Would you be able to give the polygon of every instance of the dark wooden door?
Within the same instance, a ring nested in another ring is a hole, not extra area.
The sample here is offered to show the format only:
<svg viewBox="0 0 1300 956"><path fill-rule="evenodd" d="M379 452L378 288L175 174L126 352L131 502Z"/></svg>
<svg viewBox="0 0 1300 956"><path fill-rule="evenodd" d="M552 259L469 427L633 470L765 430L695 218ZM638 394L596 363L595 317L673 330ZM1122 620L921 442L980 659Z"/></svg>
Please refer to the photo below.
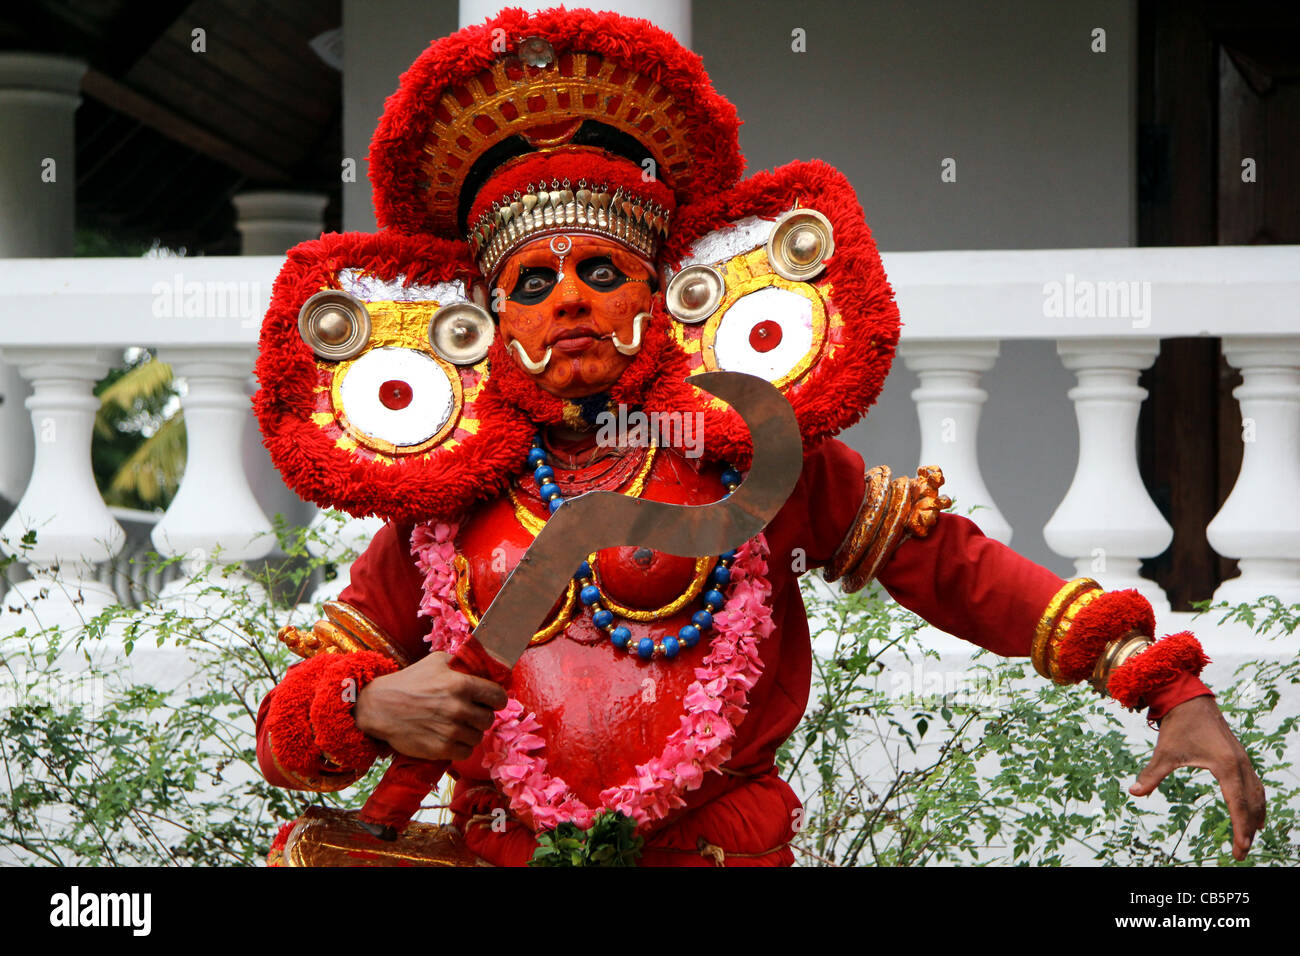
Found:
<svg viewBox="0 0 1300 956"><path fill-rule="evenodd" d="M1300 243L1300 3L1143 0L1139 9L1139 245L1190 245ZM1236 574L1236 562L1214 554L1204 530L1231 490L1241 464L1241 414L1231 392L1241 378L1222 358L1220 339L1165 339L1157 362L1141 378L1149 393L1139 423L1139 458L1144 481L1176 533L1169 550L1144 563L1144 571L1164 587L1175 609L1188 610L1191 601L1208 599L1220 581Z"/></svg>

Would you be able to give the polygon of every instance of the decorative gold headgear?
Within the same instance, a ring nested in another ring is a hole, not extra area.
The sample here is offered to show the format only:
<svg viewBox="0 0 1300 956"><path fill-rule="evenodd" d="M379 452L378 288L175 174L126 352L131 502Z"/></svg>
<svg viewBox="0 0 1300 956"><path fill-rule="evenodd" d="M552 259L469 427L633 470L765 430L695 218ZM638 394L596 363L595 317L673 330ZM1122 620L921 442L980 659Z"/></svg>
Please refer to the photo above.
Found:
<svg viewBox="0 0 1300 956"><path fill-rule="evenodd" d="M669 182L684 174L692 159L693 145L685 111L663 87L648 77L595 54L575 52L558 55L545 40L535 36L521 43L518 58L499 58L484 72L466 81L463 87L445 91L438 100L425 147L424 171L429 185L426 199L437 232L454 230L457 205L472 165L489 149L512 135L522 135L536 148L543 149L568 142L582 121L592 119L633 137L648 149L656 164L658 177Z"/></svg>
<svg viewBox="0 0 1300 956"><path fill-rule="evenodd" d="M525 190L496 202L471 226L468 238L482 275L490 279L495 276L496 269L515 249L537 237L558 232L598 235L616 240L649 260L653 260L660 240L667 234L670 213L657 204L619 188L597 185L593 187L580 179L575 190L568 179L544 184L529 184Z"/></svg>

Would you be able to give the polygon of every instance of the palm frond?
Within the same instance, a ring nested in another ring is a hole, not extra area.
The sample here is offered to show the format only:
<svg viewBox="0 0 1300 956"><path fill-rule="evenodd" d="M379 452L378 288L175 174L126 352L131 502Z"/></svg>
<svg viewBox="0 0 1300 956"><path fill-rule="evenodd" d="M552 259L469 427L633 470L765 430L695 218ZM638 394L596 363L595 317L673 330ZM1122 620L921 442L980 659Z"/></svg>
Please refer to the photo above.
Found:
<svg viewBox="0 0 1300 956"><path fill-rule="evenodd" d="M175 492L184 469L186 454L186 440L183 416L178 412L167 420L132 453L112 477L104 498L111 504L123 504L129 502L132 495L147 504L164 506Z"/></svg>
<svg viewBox="0 0 1300 956"><path fill-rule="evenodd" d="M173 377L170 365L156 360L150 360L131 368L99 392L100 407L95 420L95 429L103 438L112 438L116 432L111 419L114 412L130 412L137 404L158 396L172 385Z"/></svg>

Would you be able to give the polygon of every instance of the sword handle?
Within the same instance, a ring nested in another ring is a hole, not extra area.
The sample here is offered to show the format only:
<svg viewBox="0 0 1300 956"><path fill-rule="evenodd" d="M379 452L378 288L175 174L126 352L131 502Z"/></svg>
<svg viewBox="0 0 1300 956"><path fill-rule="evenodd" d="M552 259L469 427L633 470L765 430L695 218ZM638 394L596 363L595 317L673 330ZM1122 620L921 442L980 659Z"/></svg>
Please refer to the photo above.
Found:
<svg viewBox="0 0 1300 956"><path fill-rule="evenodd" d="M359 813L359 822L371 834L385 841L394 841L407 827L427 794L435 787L449 768L451 760L431 761L402 754L397 754ZM484 650L477 640L471 636L452 658L449 665L452 669L474 676L480 676L506 686L510 677L510 670Z"/></svg>

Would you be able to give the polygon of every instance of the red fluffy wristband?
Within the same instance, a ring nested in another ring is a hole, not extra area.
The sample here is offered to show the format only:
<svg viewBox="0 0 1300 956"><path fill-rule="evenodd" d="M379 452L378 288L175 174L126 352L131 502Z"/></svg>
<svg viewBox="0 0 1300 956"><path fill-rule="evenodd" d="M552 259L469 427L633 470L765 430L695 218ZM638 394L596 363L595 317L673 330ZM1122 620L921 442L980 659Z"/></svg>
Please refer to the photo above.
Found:
<svg viewBox="0 0 1300 956"><path fill-rule="evenodd" d="M301 776L312 777L318 773L321 754L313 733L310 712L320 677L334 655L321 654L291 666L275 689L268 711L266 724L275 760L286 771Z"/></svg>
<svg viewBox="0 0 1300 956"><path fill-rule="evenodd" d="M398 670L398 665L385 655L372 651L359 651L352 653L329 655L330 660L318 677L315 692L310 705L310 719L316 745L324 756L339 767L350 770L361 770L369 766L384 750L383 745L357 728L352 711L360 689L375 678Z"/></svg>
<svg viewBox="0 0 1300 956"><path fill-rule="evenodd" d="M1146 650L1125 662L1111 674L1107 686L1108 694L1130 710L1142 706L1144 696L1169 683L1182 674L1198 675L1209 661L1197 639L1189 632L1184 631L1161 639Z"/></svg>
<svg viewBox="0 0 1300 956"><path fill-rule="evenodd" d="M1075 683L1089 677L1109 642L1135 631L1150 637L1155 632L1155 617L1150 603L1137 590L1130 589L1102 593L1081 609L1075 617L1061 645L1057 648L1055 659L1062 683Z"/></svg>

